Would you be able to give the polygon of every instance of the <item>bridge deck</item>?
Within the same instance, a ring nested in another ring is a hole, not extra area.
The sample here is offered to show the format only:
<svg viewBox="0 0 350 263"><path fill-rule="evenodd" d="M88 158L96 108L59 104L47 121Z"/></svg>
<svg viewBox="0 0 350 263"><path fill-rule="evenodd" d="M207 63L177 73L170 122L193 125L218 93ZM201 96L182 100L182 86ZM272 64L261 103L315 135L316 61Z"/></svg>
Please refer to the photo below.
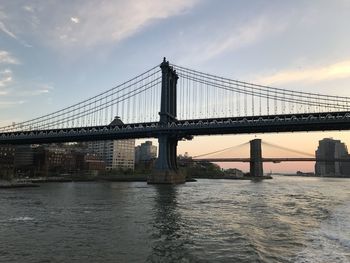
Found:
<svg viewBox="0 0 350 263"><path fill-rule="evenodd" d="M84 127L69 128L49 130L18 131L12 132L0 133L0 144L31 144L44 143L86 141L121 139L144 138L157 137L161 134L169 134L180 139L195 135L241 134L248 133L263 133L315 131L344 130L350 130L350 112L327 112L315 114L291 114L260 116L240 117L208 119L178 120L162 125L157 122L127 124L115 126L108 125L104 126Z"/></svg>
<svg viewBox="0 0 350 263"><path fill-rule="evenodd" d="M341 158L327 159L305 158L299 157L293 158L285 157L281 157L279 158L262 158L262 162L271 162L275 163L286 162L317 162L315 161L322 162L350 162L350 158ZM193 159L194 162L243 162L250 162L250 158L200 158L196 159Z"/></svg>

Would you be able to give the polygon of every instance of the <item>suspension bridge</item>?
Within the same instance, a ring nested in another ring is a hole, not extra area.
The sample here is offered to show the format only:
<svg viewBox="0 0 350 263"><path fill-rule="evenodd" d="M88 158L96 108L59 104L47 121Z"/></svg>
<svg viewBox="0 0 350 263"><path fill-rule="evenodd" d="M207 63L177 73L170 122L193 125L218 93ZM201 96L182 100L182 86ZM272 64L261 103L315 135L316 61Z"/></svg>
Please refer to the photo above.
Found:
<svg viewBox="0 0 350 263"><path fill-rule="evenodd" d="M260 139L254 139L249 142L238 145L199 155L193 157L190 161L197 162L212 162L216 163L225 162L245 162L250 163L250 176L256 177L263 176L263 163L266 162L276 163L287 162L320 162L324 163L345 162L350 162L350 158L331 158L327 159L323 158L316 158L314 153L312 154L298 150L296 150L281 146L267 142L265 142ZM283 150L288 154L293 153L299 155L299 157L263 157L262 145L268 146L278 150ZM230 155L230 152L235 149L242 151L242 147L246 146L250 144L250 157L243 158L241 157L220 157L221 154ZM300 157L300 155L309 156L307 157Z"/></svg>
<svg viewBox="0 0 350 263"><path fill-rule="evenodd" d="M177 141L184 139L189 139L197 135L286 132L303 131L350 130L350 97L311 93L277 88L220 77L172 64L164 59L162 63L139 75L123 83L104 92L58 111L25 121L0 128L0 144L31 144L139 138L158 138L159 144L159 153L155 171L148 180L149 183L177 183L184 182L184 176L180 174L177 168L176 157Z"/></svg>

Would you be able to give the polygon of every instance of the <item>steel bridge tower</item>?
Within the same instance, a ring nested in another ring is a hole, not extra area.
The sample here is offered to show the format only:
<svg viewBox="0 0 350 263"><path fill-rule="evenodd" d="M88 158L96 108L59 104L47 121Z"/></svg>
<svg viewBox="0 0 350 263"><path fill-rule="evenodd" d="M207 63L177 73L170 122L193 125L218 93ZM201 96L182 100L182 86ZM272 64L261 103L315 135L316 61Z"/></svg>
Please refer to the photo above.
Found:
<svg viewBox="0 0 350 263"><path fill-rule="evenodd" d="M164 184L185 183L185 177L179 170L177 166L177 144L179 139L182 139L179 136L170 131L165 131L158 134L159 149L158 158L156 162L154 171L152 173L148 178L147 182L151 184ZM178 76L175 70L170 66L168 61L164 57L164 59L160 66L162 73L161 102L161 108L159 113L160 117L160 121L159 122L161 126L165 126L170 122L176 121L177 111L176 105L177 101L177 84Z"/></svg>

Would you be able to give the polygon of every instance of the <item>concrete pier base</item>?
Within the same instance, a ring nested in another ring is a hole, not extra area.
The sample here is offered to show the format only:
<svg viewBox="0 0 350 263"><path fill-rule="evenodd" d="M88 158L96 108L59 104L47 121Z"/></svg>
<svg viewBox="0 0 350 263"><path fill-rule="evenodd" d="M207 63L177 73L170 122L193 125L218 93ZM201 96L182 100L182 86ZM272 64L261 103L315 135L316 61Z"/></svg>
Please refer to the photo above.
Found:
<svg viewBox="0 0 350 263"><path fill-rule="evenodd" d="M158 171L153 171L151 175L148 176L147 181L148 184L178 184L185 183L186 179L184 174L183 174L178 171L162 171L156 170Z"/></svg>
<svg viewBox="0 0 350 263"><path fill-rule="evenodd" d="M147 182L150 184L174 184L185 183L185 175L180 172L177 166L177 142L178 142L177 138L172 137L168 135L161 135L158 137L159 147L159 153L158 158L155 165L155 168L152 173L148 178Z"/></svg>

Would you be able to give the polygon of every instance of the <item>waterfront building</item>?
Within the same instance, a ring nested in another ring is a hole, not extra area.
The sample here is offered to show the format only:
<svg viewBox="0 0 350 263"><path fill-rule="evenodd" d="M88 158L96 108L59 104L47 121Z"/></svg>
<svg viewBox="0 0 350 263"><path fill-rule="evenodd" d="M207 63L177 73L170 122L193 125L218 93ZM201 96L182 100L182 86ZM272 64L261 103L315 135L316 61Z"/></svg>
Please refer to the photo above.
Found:
<svg viewBox="0 0 350 263"><path fill-rule="evenodd" d="M135 140L118 140L98 141L88 142L87 145L89 153L95 154L101 158L105 163L107 169L134 169L134 159L135 161L134 154Z"/></svg>
<svg viewBox="0 0 350 263"><path fill-rule="evenodd" d="M14 161L15 174L18 176L29 176L33 175L34 171L34 150L32 146L30 145L17 145L19 146L15 146Z"/></svg>
<svg viewBox="0 0 350 263"><path fill-rule="evenodd" d="M68 174L77 173L82 170L83 155L81 152L80 156L64 145L58 144L60 145L53 144L51 145L43 145L36 148L35 153L35 170L36 175L47 176L53 175Z"/></svg>
<svg viewBox="0 0 350 263"><path fill-rule="evenodd" d="M135 163L151 161L157 158L157 147L158 146L152 145L152 141L146 141L140 145L135 147Z"/></svg>
<svg viewBox="0 0 350 263"><path fill-rule="evenodd" d="M86 143L87 147L89 153L95 154L101 158L105 163L107 169L130 169L134 170L135 156L135 139L128 139L126 140L116 140L96 141L88 142ZM119 125L124 123L117 116L111 123L110 125Z"/></svg>
<svg viewBox="0 0 350 263"><path fill-rule="evenodd" d="M316 151L316 159L329 160L333 160L337 158L348 158L349 154L346 145L339 140L335 140L331 138L326 138L319 141L319 145ZM315 174L319 176L343 176L346 171L348 165L344 162L328 161L327 162L323 161L316 161L315 168Z"/></svg>
<svg viewBox="0 0 350 263"><path fill-rule="evenodd" d="M14 159L15 149L13 146L9 145L0 145L0 179L2 178L7 179L12 177L14 173Z"/></svg>
<svg viewBox="0 0 350 263"><path fill-rule="evenodd" d="M347 159L349 160L345 162L343 162L341 164L341 172L342 176L346 177L350 177L350 155L346 155L348 156L342 158Z"/></svg>
<svg viewBox="0 0 350 263"><path fill-rule="evenodd" d="M84 171L88 173L93 175L97 175L100 173L105 171L106 167L105 162L98 157L97 155L93 154L86 154L84 158Z"/></svg>
<svg viewBox="0 0 350 263"><path fill-rule="evenodd" d="M50 176L69 175L73 175L80 176L88 174L95 175L99 174L105 171L105 164L103 160L96 155L88 154L87 151L82 144L51 144L49 145L42 145L35 148L34 162L35 172L34 174L38 176Z"/></svg>

